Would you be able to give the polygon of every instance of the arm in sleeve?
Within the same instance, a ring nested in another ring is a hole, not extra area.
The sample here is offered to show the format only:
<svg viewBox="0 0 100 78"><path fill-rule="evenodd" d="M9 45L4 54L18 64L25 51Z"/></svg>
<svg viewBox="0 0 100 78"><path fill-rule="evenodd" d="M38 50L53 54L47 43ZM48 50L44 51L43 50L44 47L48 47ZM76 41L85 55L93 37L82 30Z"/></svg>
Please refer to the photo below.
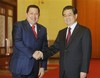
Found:
<svg viewBox="0 0 100 78"><path fill-rule="evenodd" d="M48 45L47 36L47 32L45 28L45 33L43 42L42 49L42 53L47 47L48 49ZM46 71L47 67L47 59L44 59L40 61L41 67L43 67Z"/></svg>
<svg viewBox="0 0 100 78"><path fill-rule="evenodd" d="M58 35L54 43L54 44L47 48L43 51L43 58L45 59L50 57L55 54L59 51L59 33Z"/></svg>
<svg viewBox="0 0 100 78"><path fill-rule="evenodd" d="M31 58L32 56L32 52L29 48L24 45L23 40L22 26L20 23L18 23L14 24L14 25L12 33L13 42L14 48L18 49L19 51L17 52L22 52L26 57Z"/></svg>
<svg viewBox="0 0 100 78"><path fill-rule="evenodd" d="M87 73L89 69L89 67L91 55L92 46L91 33L89 29L86 29L83 34L82 43L82 52L83 56L82 57L82 61L81 72L86 72Z"/></svg>

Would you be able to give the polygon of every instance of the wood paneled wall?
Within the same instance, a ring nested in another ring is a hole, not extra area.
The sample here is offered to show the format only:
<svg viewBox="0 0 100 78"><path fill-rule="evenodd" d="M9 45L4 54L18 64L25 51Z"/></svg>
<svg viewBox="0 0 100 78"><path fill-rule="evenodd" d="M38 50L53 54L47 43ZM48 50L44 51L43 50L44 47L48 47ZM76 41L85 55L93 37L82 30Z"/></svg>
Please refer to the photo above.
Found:
<svg viewBox="0 0 100 78"><path fill-rule="evenodd" d="M17 6L17 0L0 0L0 2L8 3L9 4L15 6Z"/></svg>
<svg viewBox="0 0 100 78"><path fill-rule="evenodd" d="M75 3L73 3L74 5L78 10L78 22L83 25L87 26L89 29L90 27L90 29L92 33L92 58L100 58L100 20L99 22L100 18L100 0L76 0L72 1Z"/></svg>

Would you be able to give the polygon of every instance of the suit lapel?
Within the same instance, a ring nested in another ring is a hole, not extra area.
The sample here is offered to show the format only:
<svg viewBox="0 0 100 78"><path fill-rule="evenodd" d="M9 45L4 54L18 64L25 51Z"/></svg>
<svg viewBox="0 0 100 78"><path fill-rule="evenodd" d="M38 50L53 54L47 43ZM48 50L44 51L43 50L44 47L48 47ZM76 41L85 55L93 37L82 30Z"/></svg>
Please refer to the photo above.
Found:
<svg viewBox="0 0 100 78"><path fill-rule="evenodd" d="M62 43L60 44L65 47L66 45L66 34L67 28L63 29L65 30L62 30L58 36L59 36L59 40L61 41L58 41Z"/></svg>
<svg viewBox="0 0 100 78"><path fill-rule="evenodd" d="M73 40L74 40L75 36L79 30L79 26L78 23L74 30L71 36L69 41L66 46L66 48L70 45Z"/></svg>
<svg viewBox="0 0 100 78"><path fill-rule="evenodd" d="M41 32L41 27L38 23L37 25L37 32L38 40L40 37L40 33L41 35L40 30Z"/></svg>
<svg viewBox="0 0 100 78"><path fill-rule="evenodd" d="M66 34L67 28L66 28L63 33L62 35L63 37L62 36L63 39L61 40L64 40L64 46L66 46Z"/></svg>
<svg viewBox="0 0 100 78"><path fill-rule="evenodd" d="M26 19L24 22L24 24L25 28L33 38L37 40L40 36L41 32L40 34L41 28L41 27L37 22L37 36L38 38L37 39L36 38L34 34L30 25Z"/></svg>
<svg viewBox="0 0 100 78"><path fill-rule="evenodd" d="M29 35L35 39L36 39L32 30L32 28L26 19L23 24L24 24L25 31L26 30L29 34Z"/></svg>

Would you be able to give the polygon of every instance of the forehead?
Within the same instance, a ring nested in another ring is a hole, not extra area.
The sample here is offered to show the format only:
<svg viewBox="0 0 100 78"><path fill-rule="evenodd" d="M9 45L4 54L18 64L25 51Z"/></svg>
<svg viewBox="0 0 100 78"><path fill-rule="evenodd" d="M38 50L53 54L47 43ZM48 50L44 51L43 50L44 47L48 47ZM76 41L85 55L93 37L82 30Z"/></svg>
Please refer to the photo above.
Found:
<svg viewBox="0 0 100 78"><path fill-rule="evenodd" d="M73 14L73 13L72 9L67 9L62 13L65 14Z"/></svg>
<svg viewBox="0 0 100 78"><path fill-rule="evenodd" d="M29 11L27 12L38 12L38 9L36 8L29 8Z"/></svg>

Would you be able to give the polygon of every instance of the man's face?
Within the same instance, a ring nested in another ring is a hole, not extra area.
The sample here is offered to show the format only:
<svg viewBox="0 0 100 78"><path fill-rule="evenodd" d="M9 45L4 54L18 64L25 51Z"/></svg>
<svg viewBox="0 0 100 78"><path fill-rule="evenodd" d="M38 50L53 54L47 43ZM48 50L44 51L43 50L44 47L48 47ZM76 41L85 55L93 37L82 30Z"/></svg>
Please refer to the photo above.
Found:
<svg viewBox="0 0 100 78"><path fill-rule="evenodd" d="M33 25L34 24L36 24L39 18L39 13L37 8L30 8L28 12L27 14L26 12L26 17L29 23Z"/></svg>
<svg viewBox="0 0 100 78"><path fill-rule="evenodd" d="M64 20L67 25L69 26L76 22L77 16L77 14L74 15L73 11L70 9L69 10L65 10L63 13Z"/></svg>

